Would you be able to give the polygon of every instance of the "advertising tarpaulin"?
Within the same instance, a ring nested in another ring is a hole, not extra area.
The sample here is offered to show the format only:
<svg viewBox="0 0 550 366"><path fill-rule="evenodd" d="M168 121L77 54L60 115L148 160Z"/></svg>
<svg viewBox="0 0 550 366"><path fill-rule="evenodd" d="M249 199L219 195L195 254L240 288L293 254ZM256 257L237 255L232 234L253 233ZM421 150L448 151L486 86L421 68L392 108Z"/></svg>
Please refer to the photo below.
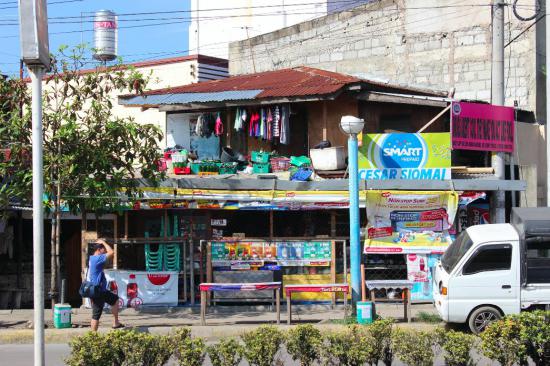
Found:
<svg viewBox="0 0 550 366"><path fill-rule="evenodd" d="M416 254L407 254L407 279L413 282L413 286L411 290L411 300L433 300L432 291L432 280L434 268L435 267L440 256L438 255Z"/></svg>
<svg viewBox="0 0 550 366"><path fill-rule="evenodd" d="M451 142L449 133L394 133L390 134L369 134L364 137L364 144L359 150L359 179L378 180L396 179L405 180L446 180L451 179Z"/></svg>
<svg viewBox="0 0 550 366"><path fill-rule="evenodd" d="M460 102L453 102L451 116L452 149L487 151L514 152L515 116L514 108L487 104Z"/></svg>
<svg viewBox="0 0 550 366"><path fill-rule="evenodd" d="M375 190L366 192L367 204L367 237L365 243L365 253L442 253L451 242L448 231L452 224L457 210L458 196L457 192L437 191L380 191Z"/></svg>
<svg viewBox="0 0 550 366"><path fill-rule="evenodd" d="M154 272L132 271L106 270L105 274L107 281L109 290L118 294L119 298L119 305L123 308L145 306L178 306L178 272L173 271Z"/></svg>
<svg viewBox="0 0 550 366"><path fill-rule="evenodd" d="M216 241L211 243L212 261L214 266L233 266L236 264L248 264L251 266L261 266L266 262L275 262L279 265L284 266L328 266L332 257L331 241L302 241L266 242L246 242L246 241L234 242Z"/></svg>

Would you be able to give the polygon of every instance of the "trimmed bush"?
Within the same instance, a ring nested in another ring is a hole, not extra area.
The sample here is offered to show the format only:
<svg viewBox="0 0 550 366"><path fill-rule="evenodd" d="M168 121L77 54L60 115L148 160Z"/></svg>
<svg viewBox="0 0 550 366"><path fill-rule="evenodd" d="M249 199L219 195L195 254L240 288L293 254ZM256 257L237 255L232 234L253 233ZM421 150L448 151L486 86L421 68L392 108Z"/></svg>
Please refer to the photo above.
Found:
<svg viewBox="0 0 550 366"><path fill-rule="evenodd" d="M520 334L521 339L525 345L527 354L537 366L550 365L550 312L539 310L538 311L528 312L524 312L514 317L520 324L521 329Z"/></svg>
<svg viewBox="0 0 550 366"><path fill-rule="evenodd" d="M68 366L112 366L115 355L114 349L109 345L105 336L97 332L88 332L85 335L73 338L69 343L71 350L69 357L65 361Z"/></svg>
<svg viewBox="0 0 550 366"><path fill-rule="evenodd" d="M521 364L526 362L527 356L526 346L521 336L522 330L520 322L516 318L508 317L489 324L485 330L480 334L481 342L481 350L483 354L490 359L497 361L503 366L511 366L515 364Z"/></svg>
<svg viewBox="0 0 550 366"><path fill-rule="evenodd" d="M251 366L270 366L276 361L276 357L280 347L284 340L284 334L276 327L268 325L263 325L252 331L243 334L240 338L244 341L243 354Z"/></svg>
<svg viewBox="0 0 550 366"><path fill-rule="evenodd" d="M394 357L393 355L392 338L394 330L394 319L380 319L368 326L368 330L373 339L373 355L374 363L377 364L380 362L387 366L391 366Z"/></svg>
<svg viewBox="0 0 550 366"><path fill-rule="evenodd" d="M468 334L451 330L446 331L442 328L437 329L438 342L443 352L443 356L445 361L448 366L467 366L474 365L473 359L471 358L470 351L474 347L477 337L471 334Z"/></svg>
<svg viewBox="0 0 550 366"><path fill-rule="evenodd" d="M299 325L288 331L286 339L286 347L287 351L294 361L299 361L301 366L308 366L313 365L315 361L319 358L320 347L322 343L322 336L320 330L309 324L304 325Z"/></svg>
<svg viewBox="0 0 550 366"><path fill-rule="evenodd" d="M206 353L206 347L203 338L195 338L191 337L191 332L189 328L180 328L172 335L172 339L174 350L174 354L180 366L200 366L203 364Z"/></svg>
<svg viewBox="0 0 550 366"><path fill-rule="evenodd" d="M330 333L326 336L324 341L322 355L324 363L328 365L355 366L359 366L368 363L370 364L375 362L374 353L374 345L375 341L364 326L350 326L345 331Z"/></svg>
<svg viewBox="0 0 550 366"><path fill-rule="evenodd" d="M158 366L163 365L168 362L172 354L173 345L170 336L153 335L148 333L138 332L134 330L120 330L113 331L105 335L106 339L108 343L115 353L113 363L120 366Z"/></svg>
<svg viewBox="0 0 550 366"><path fill-rule="evenodd" d="M233 338L229 338L220 340L217 344L207 347L207 351L209 355L211 362L213 366L237 366L241 362L242 356L242 347L237 340Z"/></svg>
<svg viewBox="0 0 550 366"><path fill-rule="evenodd" d="M408 365L421 366L429 366L433 365L434 357L434 353L433 349L436 344L437 340L436 334L433 332L419 331L406 331L397 329L394 333L393 342L395 355L404 363Z"/></svg>

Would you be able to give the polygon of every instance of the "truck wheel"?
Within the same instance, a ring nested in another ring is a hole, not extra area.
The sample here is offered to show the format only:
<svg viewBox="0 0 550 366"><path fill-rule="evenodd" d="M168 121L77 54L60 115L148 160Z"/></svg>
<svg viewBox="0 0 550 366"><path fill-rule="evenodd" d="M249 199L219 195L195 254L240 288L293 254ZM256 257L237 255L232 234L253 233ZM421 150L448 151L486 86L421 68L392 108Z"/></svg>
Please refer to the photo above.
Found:
<svg viewBox="0 0 550 366"><path fill-rule="evenodd" d="M491 323L498 320L502 317L498 309L491 306L482 306L471 313L468 320L469 327L473 334L477 334L481 333Z"/></svg>

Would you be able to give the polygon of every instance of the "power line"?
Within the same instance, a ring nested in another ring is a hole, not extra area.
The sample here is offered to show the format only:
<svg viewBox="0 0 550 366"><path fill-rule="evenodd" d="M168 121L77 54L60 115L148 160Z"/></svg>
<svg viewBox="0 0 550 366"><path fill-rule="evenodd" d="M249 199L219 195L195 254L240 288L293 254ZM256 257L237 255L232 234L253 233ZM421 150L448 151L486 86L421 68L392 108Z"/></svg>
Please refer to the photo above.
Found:
<svg viewBox="0 0 550 366"><path fill-rule="evenodd" d="M57 1L48 3L47 5L52 5L68 3L81 2L85 0L63 0L61 1ZM18 7L18 5L13 5L15 6L0 7L0 10L11 9L19 8ZM9 4L17 4L17 1L12 2L0 3L0 5Z"/></svg>

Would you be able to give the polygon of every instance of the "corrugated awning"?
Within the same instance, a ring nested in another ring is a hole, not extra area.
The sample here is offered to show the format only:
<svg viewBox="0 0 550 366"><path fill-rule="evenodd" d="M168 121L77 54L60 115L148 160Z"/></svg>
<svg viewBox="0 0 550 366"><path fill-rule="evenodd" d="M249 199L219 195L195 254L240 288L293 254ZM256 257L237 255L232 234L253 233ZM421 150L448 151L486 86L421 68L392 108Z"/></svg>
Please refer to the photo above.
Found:
<svg viewBox="0 0 550 366"><path fill-rule="evenodd" d="M256 90L236 90L215 92L195 93L179 93L155 95L138 96L127 98L128 99L119 98L119 104L127 106L154 106L174 104L202 103L232 101L249 100L255 99L263 90L254 89Z"/></svg>

